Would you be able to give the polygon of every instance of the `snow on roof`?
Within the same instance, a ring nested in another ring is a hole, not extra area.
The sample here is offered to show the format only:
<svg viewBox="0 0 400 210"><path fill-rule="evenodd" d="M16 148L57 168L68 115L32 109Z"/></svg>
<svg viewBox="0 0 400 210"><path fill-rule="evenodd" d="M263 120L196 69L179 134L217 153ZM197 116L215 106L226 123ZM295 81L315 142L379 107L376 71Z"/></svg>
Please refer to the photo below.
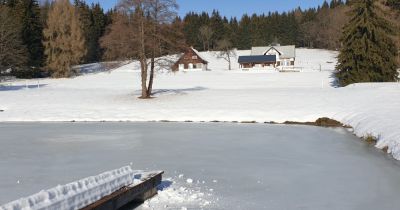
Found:
<svg viewBox="0 0 400 210"><path fill-rule="evenodd" d="M289 45L287 46L266 46L256 47L252 47L251 55L263 55L272 48L274 48L280 52L281 54L280 58L292 58L296 57L295 49L295 45Z"/></svg>
<svg viewBox="0 0 400 210"><path fill-rule="evenodd" d="M208 61L203 57L201 55L197 50L192 47L190 48L196 53L198 57L208 63Z"/></svg>

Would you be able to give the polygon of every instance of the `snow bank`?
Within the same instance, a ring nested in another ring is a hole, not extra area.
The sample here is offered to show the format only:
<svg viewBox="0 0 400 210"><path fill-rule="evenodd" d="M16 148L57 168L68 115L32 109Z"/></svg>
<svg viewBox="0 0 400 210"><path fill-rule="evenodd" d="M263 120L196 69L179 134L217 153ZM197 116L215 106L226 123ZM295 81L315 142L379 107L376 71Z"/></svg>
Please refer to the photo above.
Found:
<svg viewBox="0 0 400 210"><path fill-rule="evenodd" d="M109 195L118 190L139 181L138 178L143 178L140 171L135 171L129 166L103 173L97 176L89 177L66 185L54 187L56 188L43 191L29 197L20 199L4 205L0 207L0 210L50 210L67 209L71 210L80 209L99 200L103 197Z"/></svg>
<svg viewBox="0 0 400 210"><path fill-rule="evenodd" d="M182 174L178 177L172 178L168 178L163 182L171 183L171 186L164 187L162 183L158 188L158 195L150 199L145 201L139 208L140 210L155 209L201 209L209 207L215 204L216 199L212 189L206 189L205 182L198 181L194 183L192 179L184 179ZM193 182L187 182L187 180L191 180Z"/></svg>

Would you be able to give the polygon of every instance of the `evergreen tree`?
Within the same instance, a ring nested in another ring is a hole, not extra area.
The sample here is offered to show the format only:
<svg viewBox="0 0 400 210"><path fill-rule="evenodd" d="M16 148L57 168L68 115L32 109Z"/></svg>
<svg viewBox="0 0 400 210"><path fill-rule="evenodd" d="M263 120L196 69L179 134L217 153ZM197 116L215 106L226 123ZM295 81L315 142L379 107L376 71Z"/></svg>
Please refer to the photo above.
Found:
<svg viewBox="0 0 400 210"><path fill-rule="evenodd" d="M386 5L387 5L393 9L400 11L400 1L398 0L387 0Z"/></svg>
<svg viewBox="0 0 400 210"><path fill-rule="evenodd" d="M94 44L95 41L93 35L92 37L93 25L92 14L90 8L86 3L85 1L81 0L74 0L74 5L77 10L79 16L79 20L82 26L87 52L85 56L82 60L81 62L84 63L88 63L93 61L93 58L95 53L94 51L96 50Z"/></svg>
<svg viewBox="0 0 400 210"><path fill-rule="evenodd" d="M17 4L18 0L3 0L3 5L4 3L7 7L11 8L14 8Z"/></svg>
<svg viewBox="0 0 400 210"><path fill-rule="evenodd" d="M92 50L90 56L91 61L92 61L96 62L101 60L103 51L100 46L99 42L100 38L104 35L106 26L107 26L107 18L104 12L99 3L92 5L91 9L92 15L92 26L91 35L92 37L91 42L91 46Z"/></svg>
<svg viewBox="0 0 400 210"><path fill-rule="evenodd" d="M8 8L0 4L0 67L0 75L10 69L12 70L12 74L18 76L23 73L26 66L27 58L27 52L26 48L22 43L22 39L20 35L20 27L18 23L9 8Z"/></svg>
<svg viewBox="0 0 400 210"><path fill-rule="evenodd" d="M50 11L51 4L50 0L46 0L41 2L43 3L40 5L41 20L43 27L47 24L46 23L48 15L49 9Z"/></svg>
<svg viewBox="0 0 400 210"><path fill-rule="evenodd" d="M37 69L43 65L44 59L44 48L42 43L43 33L43 27L41 19L40 8L38 2L35 0L19 0L16 5L16 9L17 15L21 24L21 33L23 44L27 47L29 55L28 61L28 65L32 68Z"/></svg>
<svg viewBox="0 0 400 210"><path fill-rule="evenodd" d="M382 17L381 12L375 0L355 0L352 2L351 19L344 29L343 34L341 39L342 45L338 59L337 71L338 69L337 77L340 84L344 86L352 83L363 82L391 82L396 81L398 76L396 63L397 49L390 35L394 33L388 21Z"/></svg>
<svg viewBox="0 0 400 210"><path fill-rule="evenodd" d="M250 49L252 46L252 41L251 28L250 23L251 25L251 20L249 16L248 15L244 15L239 23L239 28L238 33L239 35L237 48L240 49Z"/></svg>
<svg viewBox="0 0 400 210"><path fill-rule="evenodd" d="M223 20L218 11L214 10L210 19L210 26L213 33L211 40L212 40L212 47L214 50L217 46L217 41L222 39L225 35L225 26Z"/></svg>
<svg viewBox="0 0 400 210"><path fill-rule="evenodd" d="M319 9L328 9L330 7L329 3L325 0L321 8Z"/></svg>
<svg viewBox="0 0 400 210"><path fill-rule="evenodd" d="M239 29L239 25L237 20L235 16L234 18L233 17L229 22L229 28L228 37L234 47L238 46L238 41L239 37L238 33L237 33Z"/></svg>
<svg viewBox="0 0 400 210"><path fill-rule="evenodd" d="M331 0L330 7L332 9L333 9L344 4L345 3L341 0Z"/></svg>
<svg viewBox="0 0 400 210"><path fill-rule="evenodd" d="M191 12L186 15L183 21L183 32L187 43L186 44L195 48L200 49L203 47L203 44L199 38L199 30L201 26L210 24L209 23L209 17L207 13L202 13L201 17L197 14L193 12Z"/></svg>
<svg viewBox="0 0 400 210"><path fill-rule="evenodd" d="M85 58L81 61L84 63L97 62L101 59L102 55L102 51L99 42L99 40L104 34L106 26L107 18L104 12L99 3L89 6L85 1L81 0L75 0L74 4L77 9L79 13L79 18L81 23L83 27L84 34L87 51Z"/></svg>

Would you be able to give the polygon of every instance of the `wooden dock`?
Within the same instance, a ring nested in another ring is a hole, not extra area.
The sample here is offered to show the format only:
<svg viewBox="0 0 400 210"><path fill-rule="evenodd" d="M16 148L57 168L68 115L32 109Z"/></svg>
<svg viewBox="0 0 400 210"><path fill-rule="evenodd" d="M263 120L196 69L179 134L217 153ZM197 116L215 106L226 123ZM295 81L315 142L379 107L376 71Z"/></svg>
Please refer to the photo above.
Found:
<svg viewBox="0 0 400 210"><path fill-rule="evenodd" d="M163 171L159 171L157 172L152 172L148 174L145 178L141 180L142 182L138 184L133 186L125 187L117 191L86 207L80 210L117 210L129 204L134 203L141 203L157 194L157 186L161 184Z"/></svg>

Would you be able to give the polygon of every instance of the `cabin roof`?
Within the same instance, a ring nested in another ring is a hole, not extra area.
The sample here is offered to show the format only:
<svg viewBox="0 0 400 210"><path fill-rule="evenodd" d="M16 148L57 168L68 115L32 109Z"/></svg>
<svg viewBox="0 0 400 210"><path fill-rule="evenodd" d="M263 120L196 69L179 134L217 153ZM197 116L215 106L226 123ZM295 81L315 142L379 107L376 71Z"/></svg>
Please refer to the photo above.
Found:
<svg viewBox="0 0 400 210"><path fill-rule="evenodd" d="M256 47L252 47L251 54L252 55L263 55L267 52L272 49L276 49L280 54L280 57L283 58L295 58L296 56L295 49L295 45L289 45L287 46L266 46Z"/></svg>
<svg viewBox="0 0 400 210"><path fill-rule="evenodd" d="M276 62L276 56L274 55L253 55L251 56L239 56L238 62L241 63L257 63L272 62Z"/></svg>
<svg viewBox="0 0 400 210"><path fill-rule="evenodd" d="M195 55L196 53L198 57L205 62L208 63L208 61L203 57L201 55L197 50L192 47L191 48L195 53Z"/></svg>

